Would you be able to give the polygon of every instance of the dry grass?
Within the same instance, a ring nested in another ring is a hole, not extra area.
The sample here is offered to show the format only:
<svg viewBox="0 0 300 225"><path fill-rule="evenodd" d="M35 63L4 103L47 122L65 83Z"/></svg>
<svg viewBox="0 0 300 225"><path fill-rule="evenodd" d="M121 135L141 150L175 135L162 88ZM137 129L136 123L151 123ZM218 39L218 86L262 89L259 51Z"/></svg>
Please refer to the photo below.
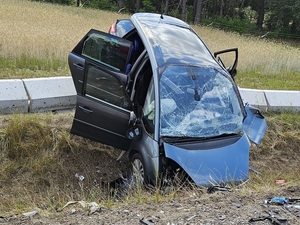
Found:
<svg viewBox="0 0 300 225"><path fill-rule="evenodd" d="M248 70L259 70L264 73L279 73L283 71L296 71L300 74L300 47L293 47L285 43L277 43L263 39L249 36L249 37L239 35L239 34L221 31L221 30L212 29L208 27L195 27L195 29L203 38L207 44L213 51L217 51L221 49L239 47L239 69L243 71Z"/></svg>
<svg viewBox="0 0 300 225"><path fill-rule="evenodd" d="M201 35L213 52L222 49L238 47L239 51L238 73L236 81L240 87L248 88L272 90L300 90L300 43L298 47L292 46L286 43L277 43L260 38L241 36L235 33L226 32L219 30L212 29L208 27L195 27L195 30ZM232 65L233 55L228 55L228 57L223 58L226 65Z"/></svg>
<svg viewBox="0 0 300 225"><path fill-rule="evenodd" d="M82 37L85 34L92 28L99 29L103 31L107 31L110 25L117 19L129 17L128 15L89 9L37 3L24 0L1 0L0 17L0 60L0 77L7 78L15 78L49 76L57 76L69 74L69 70L67 64L67 57L69 53ZM300 90L300 47L292 47L283 43L276 43L257 38L241 36L234 33L230 33L206 27L200 27L196 26L195 29L203 38L210 48L214 51L235 47L239 47L239 68L238 83L241 87L275 89L279 89Z"/></svg>
<svg viewBox="0 0 300 225"><path fill-rule="evenodd" d="M17 213L33 207L38 207L43 210L54 211L70 200L92 200L100 202L106 202L109 195L108 183L117 178L118 174L129 168L126 162L118 166L112 167L120 151L107 146L77 137L73 138L69 132L72 123L73 113L68 113L59 115L45 114L11 115L5 117L0 130L0 212L2 213L11 211ZM84 182L80 182L76 176L76 172L84 176Z"/></svg>
<svg viewBox="0 0 300 225"><path fill-rule="evenodd" d="M113 22L118 18L124 18L125 15L115 13L96 10L62 6L58 5L46 4L24 0L2 0L0 10L0 69L1 67L0 77L5 78L41 77L46 76L63 76L70 73L67 64L67 58L69 53L83 36L92 28L106 31Z"/></svg>
<svg viewBox="0 0 300 225"><path fill-rule="evenodd" d="M63 59L67 57L68 53L89 30L93 28L107 31L109 27L117 18L124 17L124 15L103 11L63 6L33 2L25 0L1 0L0 17L0 24L1 56L16 57L25 54L35 56L38 58L50 57Z"/></svg>
<svg viewBox="0 0 300 225"><path fill-rule="evenodd" d="M120 169L129 167L125 164L113 167L118 151L98 143L94 143L77 137L73 138L69 133L73 115L50 115L30 114L28 115L11 115L0 118L0 212L20 212L37 207L47 210L53 210L70 200L94 200L108 205L113 204L108 196L108 191L103 184L114 179ZM56 74L64 75L69 72L66 63L66 59L69 52L83 35L92 28L106 31L111 24L118 18L123 18L127 16L103 11L36 3L25 0L1 0L0 14L0 77L11 77L5 73L13 72L12 77L45 75L42 68L28 68L38 60L53 61L47 74ZM246 192L264 192L276 189L275 179L285 179L288 185L300 185L299 171L300 119L299 114L284 114L267 114L269 129L267 134L259 148L253 148L251 152L251 166L260 171L260 175L251 174L251 180L241 188ZM283 44L275 43L211 29L206 27L195 27L196 31L200 34L213 51L226 48L239 47L240 51L240 69L244 71L257 71L268 74L270 82L274 80L273 76L279 72L286 73L293 71L294 75L289 79L295 84L295 88L299 90L300 50ZM165 198L156 189L153 196L143 192L136 192L127 197L127 201L137 201L142 202L146 199L153 199L157 202ZM78 172L83 172L86 178L84 185L76 180L74 175ZM101 168L105 168L109 168L110 173L106 174L101 173ZM19 68L15 66L18 60L26 66ZM283 76L278 81L284 84L287 77ZM58 66L54 72L51 67L57 61ZM173 197L178 190L173 190L168 197ZM3 61L14 65L1 64Z"/></svg>
<svg viewBox="0 0 300 225"><path fill-rule="evenodd" d="M0 140L0 213L19 213L37 207L45 211L54 211L61 207L68 201L75 200L95 201L106 207L111 207L118 203L114 201L114 196L109 192L108 183L117 178L120 173L126 173L129 167L128 162L117 163L116 159L120 151L116 149L78 137L73 137L69 132L73 117L73 113L56 115L46 114L11 115L1 117ZM280 187L274 183L276 179L286 179L286 187L293 186L300 186L300 180L299 175L300 169L298 165L300 160L299 148L300 144L300 118L299 114L280 113L282 114L267 114L266 117L269 125L269 129L260 147L252 147L250 161L250 166L262 174L251 173L250 180L238 189L246 195L253 193L268 193L273 192ZM193 192L202 192L192 184L181 186L180 181L165 189L155 188L150 192L139 189L129 191L122 201L129 203L140 203L151 202L156 203L186 196ZM76 172L84 175L85 179L82 183L75 177Z"/></svg>
<svg viewBox="0 0 300 225"><path fill-rule="evenodd" d="M299 165L300 159L300 115L299 113L289 114L291 113L285 113L277 114L269 113L265 115L269 126L266 136L265 136L261 145L257 147L252 147L250 161L251 167L262 173L260 174L251 173L251 182L248 183L245 190L249 189L261 192L268 192L273 191L279 186L275 184L275 180L280 180L282 179L286 181L286 186L300 186L300 179L299 175L300 171Z"/></svg>

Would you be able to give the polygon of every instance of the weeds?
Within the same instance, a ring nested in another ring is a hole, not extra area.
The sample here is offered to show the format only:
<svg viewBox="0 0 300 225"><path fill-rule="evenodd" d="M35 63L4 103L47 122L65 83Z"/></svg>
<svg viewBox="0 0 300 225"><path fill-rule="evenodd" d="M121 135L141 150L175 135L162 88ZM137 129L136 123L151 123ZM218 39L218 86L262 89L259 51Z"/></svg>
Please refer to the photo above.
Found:
<svg viewBox="0 0 300 225"><path fill-rule="evenodd" d="M0 131L0 182L1 186L0 191L1 200L0 207L0 212L21 212L37 207L42 210L55 211L65 205L67 201L80 200L91 202L95 201L108 208L112 208L118 203L132 204L149 203L159 203L186 196L202 195L203 190L188 181L184 182L178 177L174 177L171 183L165 182L158 182L156 186L146 189L141 186L127 189L120 199L118 193L110 190L109 182L115 179L121 171L125 171L130 167L126 162L118 163L114 162L118 155L118 150L77 137L75 139L70 135L69 131L73 115L69 113L60 115L44 114L33 114L5 116L5 120ZM260 171L260 174L250 173L250 180L238 188L245 194L256 192L266 193L280 187L274 183L278 179L286 179L286 185L300 185L298 163L300 159L298 152L300 141L300 118L298 113L268 113L266 116L269 128L262 144L258 147L252 146L250 165L256 170ZM76 173L84 175L84 180L78 180Z"/></svg>
<svg viewBox="0 0 300 225"><path fill-rule="evenodd" d="M108 194L108 183L118 174L118 170L124 168L125 170L128 166L125 162L117 168L112 168L108 175L106 169L117 157L118 151L106 146L80 138L73 139L69 131L73 115L71 113L62 115L42 114L10 115L5 115L5 122L2 126L0 132L0 212L8 212L12 210L23 211L31 208L38 207L43 210L55 210L71 200L99 201L106 202ZM85 178L81 181L75 176L79 171ZM104 156L104 162L100 161Z"/></svg>
<svg viewBox="0 0 300 225"><path fill-rule="evenodd" d="M16 0L2 0L0 10L1 20L1 29L5 31L0 34L1 43L0 46L0 78L20 78L54 76L63 76L70 74L68 69L67 58L69 53L84 35L92 28L101 30L106 32L111 25L117 19L128 18L128 15L83 8L56 5L54 4L43 4L35 2ZM236 47L239 48L238 83L241 87L256 88L298 90L300 89L299 63L300 59L300 49L289 45L285 43L277 43L258 38L244 36L203 26L194 26L195 30L203 39L213 51ZM232 58L228 60L232 64Z"/></svg>
<svg viewBox="0 0 300 225"><path fill-rule="evenodd" d="M236 78L236 81L239 86L243 88L248 88L266 90L299 90L299 85L300 79L299 72L295 71L284 71L277 73L275 73L263 72L257 69L253 70L250 70L238 72L238 74Z"/></svg>
<svg viewBox="0 0 300 225"><path fill-rule="evenodd" d="M108 183L116 178L120 171L128 170L128 165L125 161L120 164L116 164L115 160L118 154L118 150L77 137L73 138L69 132L73 115L34 114L5 116L1 121L0 134L0 212L23 212L28 209L36 207L52 211L56 210L70 200L76 200L97 201L110 208L114 206L116 199L109 189ZM2 0L0 9L1 21L1 29L5 30L0 36L2 42L0 48L0 77L5 78L20 78L36 76L48 76L52 74L58 74L62 71L64 76L67 69L66 60L68 53L87 31L92 28L98 28L105 31L117 18L123 18L128 16L100 11L58 6L49 4L45 5L26 1L10 0ZM205 27L194 27L197 31L214 51L226 48L240 47L240 73L237 78L237 83L243 87L255 88L299 90L299 49L258 39L247 38L231 33L215 30ZM261 146L252 148L251 155L251 166L260 171L260 174L251 174L250 181L240 187L244 192L265 191L271 191L277 187L275 183L275 179L283 179L287 181L286 185L300 185L298 177L299 172L300 118L299 113L287 113L273 114L266 114L269 128ZM125 197L120 200L126 203L160 202L169 200L179 196L201 194L201 190L190 183L181 184L176 182L166 190L157 184L150 192L141 187L128 191ZM81 183L74 175L81 171L85 178Z"/></svg>

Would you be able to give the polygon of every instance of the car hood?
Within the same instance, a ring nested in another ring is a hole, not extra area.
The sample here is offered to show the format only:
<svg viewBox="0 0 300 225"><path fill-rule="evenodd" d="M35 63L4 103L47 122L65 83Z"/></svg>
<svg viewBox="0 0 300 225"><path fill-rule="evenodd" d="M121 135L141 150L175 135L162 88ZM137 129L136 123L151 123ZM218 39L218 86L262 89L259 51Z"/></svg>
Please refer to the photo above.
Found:
<svg viewBox="0 0 300 225"><path fill-rule="evenodd" d="M237 141L226 146L209 149L203 149L200 142L198 149L194 147L193 150L189 150L188 143L186 146L182 145L180 147L166 143L166 142L163 143L166 157L171 159L178 163L198 186L216 185L222 183L234 182L239 183L248 179L249 169L249 158L250 142L245 134Z"/></svg>

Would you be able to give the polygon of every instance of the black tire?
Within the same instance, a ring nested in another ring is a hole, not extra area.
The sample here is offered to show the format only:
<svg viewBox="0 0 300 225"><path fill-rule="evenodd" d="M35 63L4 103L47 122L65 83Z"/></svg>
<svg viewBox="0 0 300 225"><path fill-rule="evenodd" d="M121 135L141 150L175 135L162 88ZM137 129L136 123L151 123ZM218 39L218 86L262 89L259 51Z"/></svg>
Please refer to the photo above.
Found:
<svg viewBox="0 0 300 225"><path fill-rule="evenodd" d="M147 184L147 180L146 176L145 165L144 161L142 157L139 153L135 153L132 157L131 159L132 173L133 178L137 185L142 185Z"/></svg>

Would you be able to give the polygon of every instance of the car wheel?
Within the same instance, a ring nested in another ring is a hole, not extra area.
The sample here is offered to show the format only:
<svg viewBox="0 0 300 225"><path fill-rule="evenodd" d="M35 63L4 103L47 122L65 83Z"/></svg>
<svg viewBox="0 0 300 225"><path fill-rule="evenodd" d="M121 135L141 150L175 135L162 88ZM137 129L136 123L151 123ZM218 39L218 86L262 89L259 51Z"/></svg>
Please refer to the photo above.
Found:
<svg viewBox="0 0 300 225"><path fill-rule="evenodd" d="M146 179L145 166L142 156L138 153L135 153L132 157L131 159L132 171L133 178L138 186L139 185L145 184Z"/></svg>

